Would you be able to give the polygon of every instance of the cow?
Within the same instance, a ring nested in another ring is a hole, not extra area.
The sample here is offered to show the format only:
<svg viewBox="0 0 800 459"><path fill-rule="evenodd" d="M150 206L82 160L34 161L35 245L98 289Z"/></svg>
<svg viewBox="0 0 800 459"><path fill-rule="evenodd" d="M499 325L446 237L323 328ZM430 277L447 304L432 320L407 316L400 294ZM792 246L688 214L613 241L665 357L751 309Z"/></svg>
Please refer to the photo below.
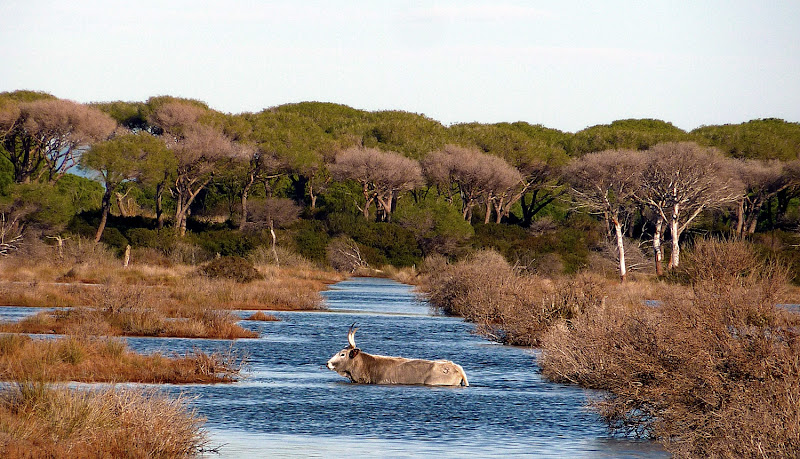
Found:
<svg viewBox="0 0 800 459"><path fill-rule="evenodd" d="M447 360L432 360L415 359L367 354L356 347L354 335L358 328L350 327L347 337L349 345L333 356L327 363L328 368L347 378L353 383L368 384L434 385L441 386L469 386L466 374L461 366Z"/></svg>

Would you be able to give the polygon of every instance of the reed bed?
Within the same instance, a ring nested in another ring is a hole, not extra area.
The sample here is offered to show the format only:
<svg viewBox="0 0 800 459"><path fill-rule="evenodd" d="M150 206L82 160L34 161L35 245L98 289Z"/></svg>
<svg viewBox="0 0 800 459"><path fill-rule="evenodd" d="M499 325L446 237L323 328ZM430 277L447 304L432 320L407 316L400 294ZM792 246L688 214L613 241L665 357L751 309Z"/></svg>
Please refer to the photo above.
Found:
<svg viewBox="0 0 800 459"><path fill-rule="evenodd" d="M40 258L27 259L16 257L0 259L0 304L6 305L40 307L62 307L70 309L43 312L16 323L0 323L0 331L22 333L51 333L68 334L78 331L89 334L115 336L149 336L230 339L258 337L257 333L238 326L239 317L231 312L240 309L299 310L318 309L322 307L321 291L329 284L343 279L342 275L308 266L280 267L273 265L258 265L259 279L248 282L238 282L234 279L205 276L197 267L186 265L172 265L166 266L135 263L126 268L105 258L108 254L93 246L85 245L86 255L78 252L66 258L46 261Z"/></svg>
<svg viewBox="0 0 800 459"><path fill-rule="evenodd" d="M147 355L141 355L130 350L124 341L110 338L94 338L82 336L69 336L57 339L36 339L16 334L1 334L0 339L0 381L25 381L30 380L53 381L168 383L178 384L231 382L237 379L244 364L244 358L231 351L208 354L198 350L194 350L184 355L155 353Z"/></svg>
<svg viewBox="0 0 800 459"><path fill-rule="evenodd" d="M0 454L6 458L57 457L76 457L95 458L108 457L131 458L177 458L198 455L208 443L207 434L202 428L204 420L188 407L188 401L183 398L172 399L153 391L140 389L105 389L77 390L59 386L52 386L36 380L0 386Z"/></svg>
<svg viewBox="0 0 800 459"><path fill-rule="evenodd" d="M256 321L279 321L280 319L275 316L271 314L267 314L262 311L257 311L246 318L245 320Z"/></svg>

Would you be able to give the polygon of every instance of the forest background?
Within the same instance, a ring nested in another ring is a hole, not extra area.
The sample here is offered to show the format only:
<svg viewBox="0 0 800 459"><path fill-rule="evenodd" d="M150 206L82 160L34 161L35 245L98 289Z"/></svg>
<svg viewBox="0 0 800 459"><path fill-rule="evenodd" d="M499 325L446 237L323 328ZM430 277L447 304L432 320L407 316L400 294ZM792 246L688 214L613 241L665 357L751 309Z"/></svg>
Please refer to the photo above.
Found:
<svg viewBox="0 0 800 459"><path fill-rule="evenodd" d="M734 125L705 126L686 132L665 121L650 119L621 120L571 133L523 122L489 124L469 123L446 126L423 115L400 111L370 112L332 103L310 102L282 105L254 113L227 114L213 110L201 101L159 96L140 102L75 103L46 93L24 90L0 93L0 213L0 252L5 254L41 243L56 246L71 238L93 238L137 259L166 264L177 262L201 263L218 256L257 257L278 264L299 257L349 272L367 268L418 266L427 255L440 254L455 260L477 249L493 248L520 269L546 276L588 270L625 280L631 273L667 274L680 263L680 248L700 236L749 239L762 254L789 262L796 283L800 278L800 256L797 252L800 186L800 124L777 119L758 119Z"/></svg>

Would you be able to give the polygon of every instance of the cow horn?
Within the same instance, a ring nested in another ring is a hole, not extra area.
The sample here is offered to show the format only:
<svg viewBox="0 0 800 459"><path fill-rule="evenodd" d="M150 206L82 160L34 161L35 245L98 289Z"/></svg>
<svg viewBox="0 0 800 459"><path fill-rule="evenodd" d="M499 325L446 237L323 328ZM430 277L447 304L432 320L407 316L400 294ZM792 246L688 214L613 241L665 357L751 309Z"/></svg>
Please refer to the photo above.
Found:
<svg viewBox="0 0 800 459"><path fill-rule="evenodd" d="M348 342L351 348L356 348L354 337L355 332L359 328L355 328L355 324L354 322L351 326L347 336Z"/></svg>

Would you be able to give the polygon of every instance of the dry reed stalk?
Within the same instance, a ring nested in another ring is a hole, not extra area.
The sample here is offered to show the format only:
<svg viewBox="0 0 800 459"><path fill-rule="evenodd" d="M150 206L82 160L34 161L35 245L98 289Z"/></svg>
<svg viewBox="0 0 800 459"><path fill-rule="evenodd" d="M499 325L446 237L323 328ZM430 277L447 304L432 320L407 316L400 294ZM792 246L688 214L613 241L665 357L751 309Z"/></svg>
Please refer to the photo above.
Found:
<svg viewBox="0 0 800 459"><path fill-rule="evenodd" d="M273 315L264 313L263 311L257 311L246 318L246 320L257 321L280 321L280 319Z"/></svg>
<svg viewBox="0 0 800 459"><path fill-rule="evenodd" d="M165 356L159 353L143 355L132 352L123 341L73 336L52 340L33 339L24 335L5 334L0 336L0 381L22 381L39 379L45 381L114 382L171 383L175 384L228 382L236 380L245 360L232 352L206 354L198 350L182 355Z"/></svg>
<svg viewBox="0 0 800 459"><path fill-rule="evenodd" d="M202 428L204 420L188 407L187 399L171 399L152 391L133 389L72 390L64 387L52 387L40 382L32 381L4 387L0 393L0 453L6 458L29 457L124 457L129 458L186 457L198 454L208 442L206 433Z"/></svg>

